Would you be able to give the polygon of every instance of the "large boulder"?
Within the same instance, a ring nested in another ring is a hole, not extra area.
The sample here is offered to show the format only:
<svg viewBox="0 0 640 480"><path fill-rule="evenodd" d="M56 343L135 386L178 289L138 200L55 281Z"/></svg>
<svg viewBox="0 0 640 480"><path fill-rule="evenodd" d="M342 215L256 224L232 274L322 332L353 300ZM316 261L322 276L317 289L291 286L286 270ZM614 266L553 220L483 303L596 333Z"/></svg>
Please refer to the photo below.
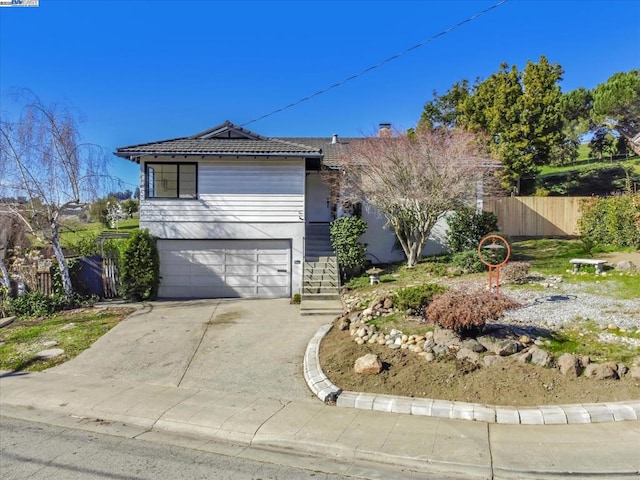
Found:
<svg viewBox="0 0 640 480"><path fill-rule="evenodd" d="M356 374L362 374L366 375L377 374L381 372L383 367L382 362L378 356L374 354L367 354L357 359L354 366L354 370Z"/></svg>
<svg viewBox="0 0 640 480"><path fill-rule="evenodd" d="M633 272L637 271L637 267L632 261L628 260L623 260L618 262L614 265L615 270L622 271Z"/></svg>
<svg viewBox="0 0 640 480"><path fill-rule="evenodd" d="M577 377L581 374L582 367L578 358L571 354L565 353L558 358L558 366L561 373L566 376Z"/></svg>
<svg viewBox="0 0 640 480"><path fill-rule="evenodd" d="M459 335L454 331L450 329L444 328L437 326L433 332L433 341L438 345L447 347L450 346L461 346L462 341Z"/></svg>
<svg viewBox="0 0 640 480"><path fill-rule="evenodd" d="M536 346L532 346L529 351L531 353L531 357L530 362L535 365L546 367L552 366L554 359L553 355L547 351Z"/></svg>
<svg viewBox="0 0 640 480"><path fill-rule="evenodd" d="M585 369L585 373L584 373L586 377L595 378L601 380L614 379L618 378L616 370L609 365L603 364L590 363Z"/></svg>
<svg viewBox="0 0 640 480"><path fill-rule="evenodd" d="M517 341L510 339L496 338L490 335L484 335L477 338L478 343L488 351L501 356L508 356L517 353L519 349L519 345Z"/></svg>
<svg viewBox="0 0 640 480"><path fill-rule="evenodd" d="M473 351L468 348L464 347L457 351L456 356L457 360L465 360L469 362L474 364L478 364L480 360L480 357L478 353Z"/></svg>

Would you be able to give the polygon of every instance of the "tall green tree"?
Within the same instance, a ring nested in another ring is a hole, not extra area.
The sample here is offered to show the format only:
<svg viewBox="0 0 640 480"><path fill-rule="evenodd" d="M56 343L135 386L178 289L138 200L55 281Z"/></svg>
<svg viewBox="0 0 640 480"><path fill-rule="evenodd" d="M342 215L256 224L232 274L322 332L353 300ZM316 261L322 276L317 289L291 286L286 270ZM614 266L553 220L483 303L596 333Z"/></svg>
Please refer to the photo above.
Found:
<svg viewBox="0 0 640 480"><path fill-rule="evenodd" d="M561 165L575 162L579 155L579 146L583 136L593 128L590 116L592 107L593 99L591 91L581 87L575 90L562 94L560 101L560 108L564 121L562 134L563 138L562 142L556 146L552 153L552 163Z"/></svg>
<svg viewBox="0 0 640 480"><path fill-rule="evenodd" d="M437 91L433 90L433 99L425 104L418 125L419 128L435 129L436 128L445 128L450 129L456 126L458 117L460 113L459 105L468 99L470 95L470 86L468 80L464 79L455 83L444 95L438 95Z"/></svg>
<svg viewBox="0 0 640 480"><path fill-rule="evenodd" d="M490 152L503 163L503 168L500 174L503 185L509 188L516 186L517 190L521 176L535 174L540 166L550 163L552 159L563 146L565 138L562 133L565 122L561 105L562 94L559 85L563 71L559 65L551 63L542 55L537 63L529 61L521 73L516 66L510 66L506 63L501 64L499 70L484 81L477 80L470 90L466 81L457 82L446 94L439 96L434 93L434 99L426 103L418 128L460 127L473 132L481 138Z"/></svg>
<svg viewBox="0 0 640 480"><path fill-rule="evenodd" d="M593 107L591 111L591 117L595 124L603 126L616 131L620 135L626 138L631 148L640 156L640 98L640 69L616 73L605 82L597 86L593 91Z"/></svg>
<svg viewBox="0 0 640 480"><path fill-rule="evenodd" d="M462 121L464 126L475 131L485 132L490 150L499 158L503 165L500 175L503 186L516 188L519 193L519 182L523 176L535 174L540 166L550 163L554 149L562 144L562 135L563 119L560 106L561 92L558 83L561 79L562 69L558 64L551 64L543 55L538 63L528 62L523 72L519 73L516 66L509 67L504 63L498 72L476 86L472 96L462 104Z"/></svg>

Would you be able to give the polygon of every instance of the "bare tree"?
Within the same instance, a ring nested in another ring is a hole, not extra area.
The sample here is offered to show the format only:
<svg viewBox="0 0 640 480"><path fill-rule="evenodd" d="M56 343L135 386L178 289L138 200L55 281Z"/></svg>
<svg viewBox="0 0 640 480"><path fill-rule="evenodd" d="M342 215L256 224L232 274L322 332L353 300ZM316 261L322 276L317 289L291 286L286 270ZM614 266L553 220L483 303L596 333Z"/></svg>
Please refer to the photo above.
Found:
<svg viewBox="0 0 640 480"><path fill-rule="evenodd" d="M0 169L3 173L3 180L0 184L0 188L6 196L27 197L27 207L24 215L14 209L13 213L19 216L30 225L30 230L45 242L51 244L59 266L65 297L70 301L73 292L68 265L60 242L60 213L65 207L78 205L85 201L96 197L103 181L107 181L106 168L106 157L101 148L81 141L77 116L67 105L59 104L46 105L31 92L26 91L14 96L21 108L19 116L14 122L3 111L0 120ZM6 202L4 207L12 208Z"/></svg>
<svg viewBox="0 0 640 480"><path fill-rule="evenodd" d="M476 184L483 174L482 160L474 155L474 139L469 133L442 131L419 131L409 135L399 134L392 136L368 138L352 142L339 158L337 165L342 174L335 176L340 181L340 194L343 200L359 201L378 210L392 227L407 258L407 264L410 268L418 262L432 230L436 223L445 213L474 198Z"/></svg>

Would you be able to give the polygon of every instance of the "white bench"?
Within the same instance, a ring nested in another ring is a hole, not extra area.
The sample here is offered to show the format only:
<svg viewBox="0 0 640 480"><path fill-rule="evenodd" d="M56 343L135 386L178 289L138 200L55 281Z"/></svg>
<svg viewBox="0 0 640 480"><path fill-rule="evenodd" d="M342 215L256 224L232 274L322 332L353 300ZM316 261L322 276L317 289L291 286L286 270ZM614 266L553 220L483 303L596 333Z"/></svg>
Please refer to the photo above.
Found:
<svg viewBox="0 0 640 480"><path fill-rule="evenodd" d="M580 269L580 265L594 265L595 267L596 274L602 274L604 270L604 266L607 262L605 260L589 259L571 259L570 262L573 266L573 273L577 273Z"/></svg>

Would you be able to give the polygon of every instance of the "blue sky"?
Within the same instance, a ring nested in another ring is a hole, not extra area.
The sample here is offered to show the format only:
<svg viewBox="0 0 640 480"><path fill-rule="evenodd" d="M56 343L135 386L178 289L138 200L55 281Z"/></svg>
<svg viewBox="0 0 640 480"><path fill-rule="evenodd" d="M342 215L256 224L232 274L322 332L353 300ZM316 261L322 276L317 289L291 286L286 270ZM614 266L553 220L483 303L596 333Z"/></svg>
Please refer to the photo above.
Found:
<svg viewBox="0 0 640 480"><path fill-rule="evenodd" d="M0 8L0 109L12 111L6 95L13 86L30 88L45 102L66 100L84 114L83 137L112 151L121 146L189 135L229 120L240 125L329 86L429 38L500 1L294 1L272 2L91 0L73 1L40 0L38 8ZM640 68L640 0L535 1L511 0L481 17L373 71L298 106L246 126L264 136L354 136L371 134L380 122L389 122L402 129L414 126L434 89L443 93L457 80L483 78L498 70L501 61L523 68L528 60L537 61L541 54L564 68L563 91L595 87L616 72ZM111 172L132 184L137 184L137 166L112 156Z"/></svg>

